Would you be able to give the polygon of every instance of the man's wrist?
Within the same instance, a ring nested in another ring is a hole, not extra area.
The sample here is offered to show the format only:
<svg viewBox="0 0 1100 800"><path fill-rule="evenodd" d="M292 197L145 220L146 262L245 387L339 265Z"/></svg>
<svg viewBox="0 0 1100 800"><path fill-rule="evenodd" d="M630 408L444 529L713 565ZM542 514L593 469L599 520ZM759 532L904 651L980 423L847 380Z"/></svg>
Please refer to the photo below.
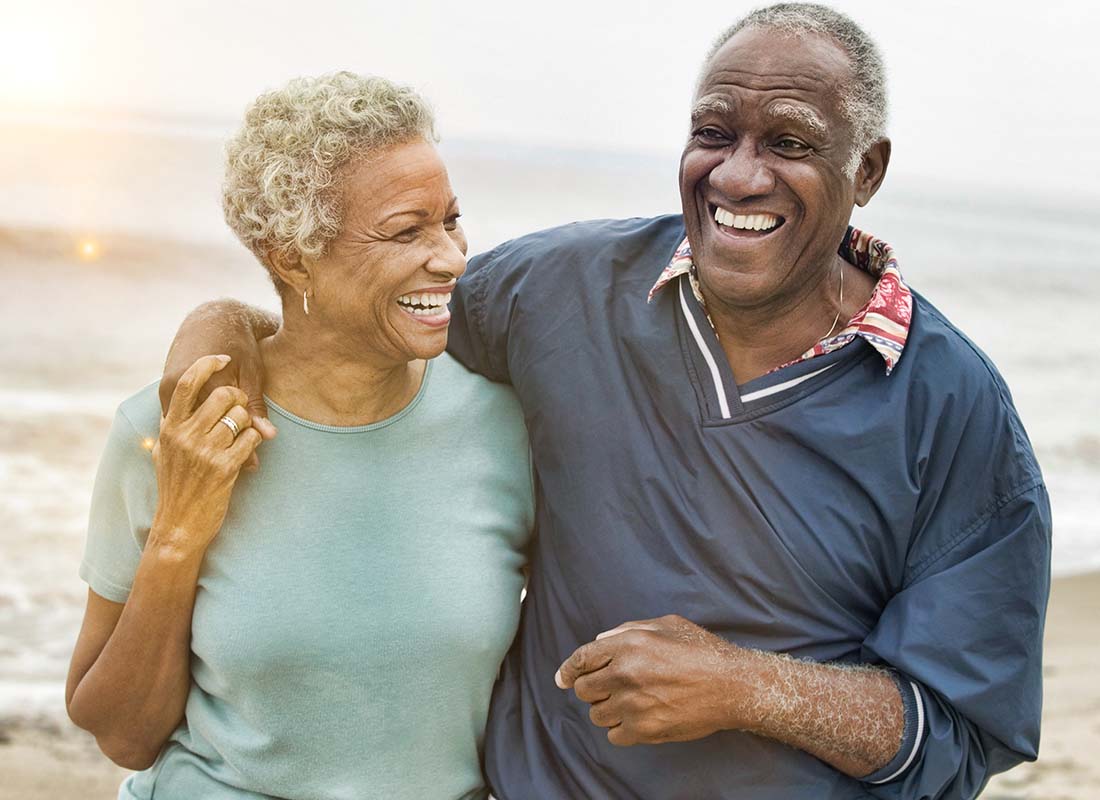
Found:
<svg viewBox="0 0 1100 800"><path fill-rule="evenodd" d="M765 724L769 714L762 699L769 694L765 689L769 680L769 673L775 673L768 665L769 657L776 658L771 654L732 645L724 670L725 678L723 685L724 709L723 729L744 731L760 734L765 733Z"/></svg>
<svg viewBox="0 0 1100 800"><path fill-rule="evenodd" d="M903 706L904 722L899 745L893 758L884 765L861 778L864 782L876 784L886 783L895 780L907 771L914 761L921 748L925 735L925 722L924 703L918 684L905 678L895 671L890 669L889 674L893 680Z"/></svg>
<svg viewBox="0 0 1100 800"><path fill-rule="evenodd" d="M704 689L697 697L696 707L690 712L697 721L716 730L735 730L756 732L762 708L758 699L763 678L762 656L767 654L741 647L730 642L723 642L721 651L708 658L696 667L697 674L692 682Z"/></svg>

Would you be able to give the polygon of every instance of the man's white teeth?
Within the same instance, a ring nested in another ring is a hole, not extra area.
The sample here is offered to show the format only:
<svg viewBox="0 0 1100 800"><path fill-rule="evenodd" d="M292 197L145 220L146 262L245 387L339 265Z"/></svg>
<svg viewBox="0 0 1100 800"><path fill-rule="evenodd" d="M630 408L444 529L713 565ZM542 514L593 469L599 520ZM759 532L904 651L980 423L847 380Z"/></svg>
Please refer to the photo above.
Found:
<svg viewBox="0 0 1100 800"><path fill-rule="evenodd" d="M410 294L399 297L397 301L404 309L415 315L437 315L443 312L451 299L451 293L421 293L417 294Z"/></svg>
<svg viewBox="0 0 1100 800"><path fill-rule="evenodd" d="M715 220L720 225L737 229L762 231L774 228L779 224L779 217L769 214L743 215L736 215L718 206L714 215Z"/></svg>

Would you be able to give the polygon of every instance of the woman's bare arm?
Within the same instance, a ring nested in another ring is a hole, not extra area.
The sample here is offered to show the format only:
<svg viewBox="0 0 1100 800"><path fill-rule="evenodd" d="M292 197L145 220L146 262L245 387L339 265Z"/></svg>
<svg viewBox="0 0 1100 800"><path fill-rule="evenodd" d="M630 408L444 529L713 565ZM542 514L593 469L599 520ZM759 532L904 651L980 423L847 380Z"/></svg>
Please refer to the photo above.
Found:
<svg viewBox="0 0 1100 800"><path fill-rule="evenodd" d="M190 647L191 617L201 555L163 545L161 533L152 531L126 604L112 603L89 590L88 604L70 668L66 690L67 710L74 723L94 734L101 750L114 762L131 770L147 769L182 718L190 685Z"/></svg>
<svg viewBox="0 0 1100 800"><path fill-rule="evenodd" d="M199 405L198 394L211 375L228 363L224 356L200 358L180 379L153 450L158 486L157 508L127 601L119 605L90 592L84 622L73 657L66 689L67 710L74 723L94 734L103 752L119 765L138 770L149 766L182 718L190 685L190 641L192 612L199 573L208 546L220 530L239 471L260 442L260 435L250 424L243 391L235 387L221 386ZM228 415L241 431L236 437L219 419Z"/></svg>

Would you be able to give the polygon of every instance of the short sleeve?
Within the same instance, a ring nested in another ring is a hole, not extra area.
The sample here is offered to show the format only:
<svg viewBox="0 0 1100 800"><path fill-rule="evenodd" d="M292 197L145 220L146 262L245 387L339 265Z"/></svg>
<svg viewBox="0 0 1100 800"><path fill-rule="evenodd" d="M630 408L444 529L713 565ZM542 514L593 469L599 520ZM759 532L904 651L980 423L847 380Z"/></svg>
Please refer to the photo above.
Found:
<svg viewBox="0 0 1100 800"><path fill-rule="evenodd" d="M150 446L150 431L140 431L121 407L114 418L96 476L91 503L86 544L79 575L95 593L112 602L125 602L130 592L148 533L156 503L156 481Z"/></svg>

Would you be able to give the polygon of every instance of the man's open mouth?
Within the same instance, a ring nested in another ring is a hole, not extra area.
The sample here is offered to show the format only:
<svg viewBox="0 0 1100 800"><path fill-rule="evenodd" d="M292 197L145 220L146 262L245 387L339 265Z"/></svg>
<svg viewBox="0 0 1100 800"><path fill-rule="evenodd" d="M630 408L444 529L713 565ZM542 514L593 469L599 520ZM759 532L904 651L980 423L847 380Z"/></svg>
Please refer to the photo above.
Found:
<svg viewBox="0 0 1100 800"><path fill-rule="evenodd" d="M773 232L783 225L785 220L781 216L766 212L750 214L737 214L718 206L711 206L713 213L713 217L720 230L730 235L756 238L765 236Z"/></svg>

